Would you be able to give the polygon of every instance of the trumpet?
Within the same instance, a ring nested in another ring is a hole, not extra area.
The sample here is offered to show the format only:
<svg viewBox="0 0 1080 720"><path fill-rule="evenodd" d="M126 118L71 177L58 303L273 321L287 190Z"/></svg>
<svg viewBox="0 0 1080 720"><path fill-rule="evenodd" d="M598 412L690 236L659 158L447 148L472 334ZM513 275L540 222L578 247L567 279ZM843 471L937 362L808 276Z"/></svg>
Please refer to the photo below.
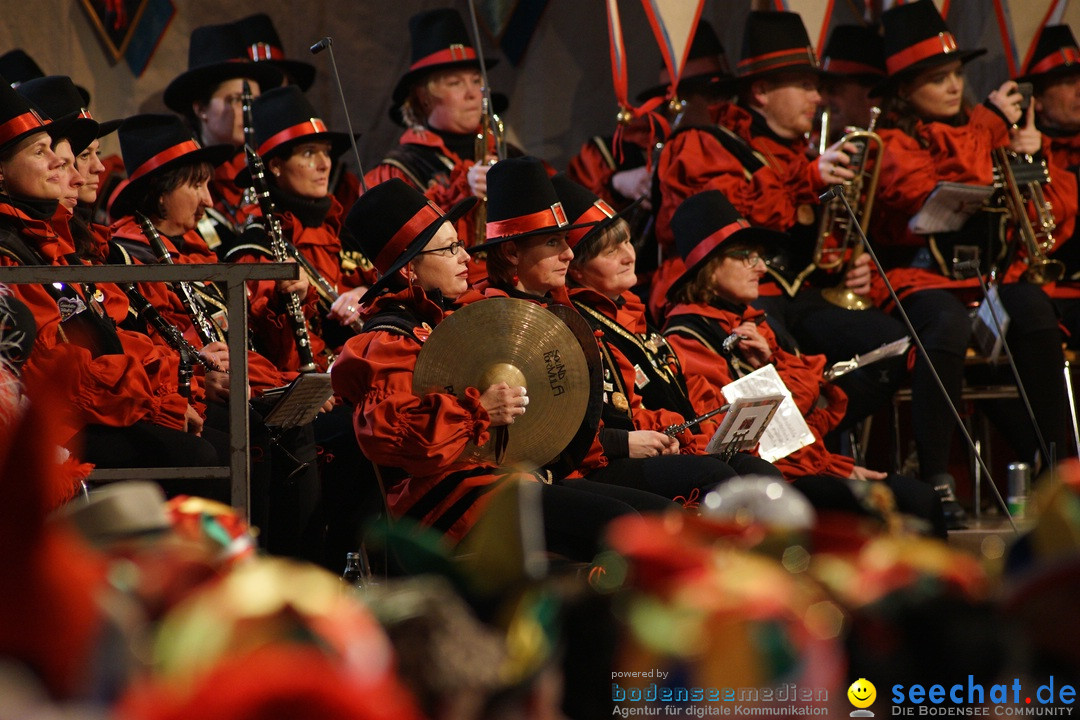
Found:
<svg viewBox="0 0 1080 720"><path fill-rule="evenodd" d="M839 142L841 146L850 142L859 149L852 157L849 167L855 174L853 179L844 183L844 195L855 212L860 228L865 232L869 223L881 165L880 160L883 148L882 138L873 131L881 111L876 107L872 107L870 122L866 130L849 129ZM833 197L823 208L812 262L820 269L831 270L843 267L845 271L854 264L863 251L859 235L843 205L843 198ZM842 281L837 286L823 289L821 294L827 301L850 310L865 310L872 306L870 300L847 289ZM827 247L830 238L839 238L838 247ZM846 264L844 259L850 248L851 252Z"/></svg>
<svg viewBox="0 0 1080 720"><path fill-rule="evenodd" d="M500 160L506 156L505 131L503 121L495 114L491 105L490 95L486 91L485 86L485 93L482 99L482 118L480 128L476 135L474 143L474 159L477 164L487 164L489 153L490 139L493 137L497 156ZM474 229L473 246L486 242L486 198L480 198L474 211Z"/></svg>
<svg viewBox="0 0 1080 720"><path fill-rule="evenodd" d="M994 171L995 177L1004 192L1004 201L1012 220L1016 223L1019 240L1026 252L1029 266L1022 276L1024 280L1039 285L1057 281L1064 275L1065 267L1061 261L1047 257L1055 244L1053 233L1056 227L1051 204L1046 200L1042 190L1042 182L1050 182L1046 162L1036 163L1030 158L1015 164L1011 155L1006 148L998 148L993 151ZM1027 200L1032 200L1036 210L1037 228L1028 216Z"/></svg>

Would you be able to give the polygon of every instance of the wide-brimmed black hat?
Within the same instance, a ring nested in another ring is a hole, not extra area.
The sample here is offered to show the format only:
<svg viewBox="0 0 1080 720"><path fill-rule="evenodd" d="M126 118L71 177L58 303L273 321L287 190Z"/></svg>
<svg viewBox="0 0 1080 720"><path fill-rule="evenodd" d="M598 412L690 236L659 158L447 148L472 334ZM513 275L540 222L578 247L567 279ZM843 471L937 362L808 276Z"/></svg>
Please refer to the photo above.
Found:
<svg viewBox="0 0 1080 720"><path fill-rule="evenodd" d="M486 242L469 248L470 252L485 250L500 243L540 234L566 232L592 225L588 223L579 225L571 223L542 161L534 157L526 156L501 160L491 167L487 174L487 207Z"/></svg>
<svg viewBox="0 0 1080 720"><path fill-rule="evenodd" d="M56 132L55 123L40 113L28 100L13 89L4 77L0 75L0 153L37 132L49 133L53 138L52 132Z"/></svg>
<svg viewBox="0 0 1080 720"><path fill-rule="evenodd" d="M302 141L324 141L331 143L331 155L334 159L351 145L348 133L329 131L299 87L294 85L287 85L264 92L252 101L252 119L257 153L265 159L286 153L291 146ZM235 181L240 187L250 184L250 173L246 167L237 174Z"/></svg>
<svg viewBox="0 0 1080 720"><path fill-rule="evenodd" d="M985 49L961 50L932 0L917 0L910 3L894 6L882 14L883 37L887 79L871 90L871 96L880 96L890 92L903 82L923 71L954 60L965 63L986 53Z"/></svg>
<svg viewBox="0 0 1080 720"><path fill-rule="evenodd" d="M640 198L622 210L617 212L606 202L591 191L562 173L558 173L551 178L551 182L570 222L579 227L568 234L568 244L573 248L584 246L600 237L605 230L639 204L644 198Z"/></svg>
<svg viewBox="0 0 1080 720"><path fill-rule="evenodd" d="M866 79L872 82L886 78L886 72L883 37L875 28L862 25L839 25L832 29L821 59L821 68L827 76L856 79Z"/></svg>
<svg viewBox="0 0 1080 720"><path fill-rule="evenodd" d="M682 274L673 282L667 292L668 299L672 301L677 290L693 279L709 260L736 241L761 246L766 252L789 239L785 233L752 226L736 209L720 190L707 190L689 197L676 209L671 221L675 247L686 267Z"/></svg>
<svg viewBox="0 0 1080 720"><path fill-rule="evenodd" d="M736 68L736 74L740 81L749 81L785 72L804 71L820 74L820 67L801 17L797 13L781 11L750 11L745 24L741 56Z"/></svg>
<svg viewBox="0 0 1080 720"><path fill-rule="evenodd" d="M399 80L393 92L393 103L398 106L405 101L414 83L422 77L436 70L445 70L470 67L480 68L480 61L460 15L455 9L441 8L416 14L409 21L411 44L411 62L409 70ZM496 60L484 59L485 67L489 68L496 64Z"/></svg>
<svg viewBox="0 0 1080 720"><path fill-rule="evenodd" d="M89 112L85 115L74 113L59 114L39 104L36 99L42 99L51 104L51 98L48 93L43 93L41 87L35 87L34 83L39 83L41 79L20 84L16 89L17 93L27 100L33 110L39 114L46 124L45 130L55 142L64 139L69 142L73 154L78 155L98 137L99 129L98 123L89 117ZM81 102L81 97L69 79L64 77L76 102Z"/></svg>
<svg viewBox="0 0 1080 720"><path fill-rule="evenodd" d="M399 178L393 178L370 188L359 197L350 210L344 222L345 226L359 242L364 253L372 262L380 276L360 301L368 301L390 284L395 275L424 248L444 222L455 222L476 204L476 197L465 198L445 214L422 194Z"/></svg>
<svg viewBox="0 0 1080 720"><path fill-rule="evenodd" d="M118 185L109 201L109 212L115 219L133 211L132 206L150 178L180 165L206 162L215 166L222 164L236 154L232 145L224 144L202 147L179 117L169 114L141 114L127 118L119 128L118 135L124 164L128 171L128 177Z"/></svg>
<svg viewBox="0 0 1080 720"><path fill-rule="evenodd" d="M725 55L725 51L713 28L705 19L699 21L689 48L678 86L684 95L697 94L721 94L734 92L734 78ZM661 65L659 83L640 92L636 98L639 104L655 97L663 97L668 93L670 86L670 77L666 65Z"/></svg>
<svg viewBox="0 0 1080 720"><path fill-rule="evenodd" d="M14 49L0 56L0 75L6 78L13 88L27 81L45 76L44 72L32 58L22 49ZM88 107L90 100L90 93L81 86L75 85L82 98L82 104Z"/></svg>
<svg viewBox="0 0 1080 720"><path fill-rule="evenodd" d="M197 27L192 31L189 46L189 68L174 79L166 88L163 96L164 102L170 109L182 114L190 114L192 103L224 81L237 78L245 78L258 82L262 91L281 85L284 76L279 69L266 63L257 63L250 60L239 31L233 23Z"/></svg>
<svg viewBox="0 0 1080 720"><path fill-rule="evenodd" d="M1037 39L1029 61L1022 75L1016 79L1019 83L1035 79L1048 79L1073 74L1080 72L1080 49L1069 25L1047 25L1042 29Z"/></svg>
<svg viewBox="0 0 1080 720"><path fill-rule="evenodd" d="M68 76L47 76L26 81L18 86L17 91L31 102L49 117L59 122L80 118L86 120L95 120L85 105L82 94L78 92L78 88ZM103 137L115 131L122 123L124 119L115 119L104 122L97 122L96 138Z"/></svg>
<svg viewBox="0 0 1080 720"><path fill-rule="evenodd" d="M239 33L249 59L254 62L265 62L281 70L288 82L296 85L303 91L309 90L314 81L316 69L312 63L286 58L283 45L270 17L264 13L258 13L236 21L234 25Z"/></svg>

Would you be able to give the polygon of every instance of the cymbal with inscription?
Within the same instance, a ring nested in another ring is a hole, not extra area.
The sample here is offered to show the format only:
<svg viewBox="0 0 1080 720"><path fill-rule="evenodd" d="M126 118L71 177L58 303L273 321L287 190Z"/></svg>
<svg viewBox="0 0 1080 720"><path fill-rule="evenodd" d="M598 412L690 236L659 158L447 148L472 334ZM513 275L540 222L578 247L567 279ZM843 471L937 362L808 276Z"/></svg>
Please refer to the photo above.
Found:
<svg viewBox="0 0 1080 720"><path fill-rule="evenodd" d="M573 438L585 415L589 400L589 369L582 349L574 335L557 316L535 303L514 298L490 298L466 306L447 317L434 329L421 350L414 370L413 391L419 395L440 391L463 397L467 387L474 387L482 393L490 385L500 382L526 387L529 401L526 412L503 430L493 428L487 443L481 447L470 445L463 456L503 465L543 466L556 459Z"/></svg>

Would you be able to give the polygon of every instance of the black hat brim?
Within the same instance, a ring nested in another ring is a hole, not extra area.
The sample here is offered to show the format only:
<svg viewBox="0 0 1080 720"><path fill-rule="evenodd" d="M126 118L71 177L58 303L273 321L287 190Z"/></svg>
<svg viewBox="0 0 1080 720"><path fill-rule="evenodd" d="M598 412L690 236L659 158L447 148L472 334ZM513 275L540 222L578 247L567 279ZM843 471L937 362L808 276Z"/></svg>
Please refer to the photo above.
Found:
<svg viewBox="0 0 1080 720"><path fill-rule="evenodd" d="M645 200L645 195L638 198L614 215L596 223L592 229L588 232L574 245L574 249L582 248L599 238L602 233L611 226L634 210Z"/></svg>
<svg viewBox="0 0 1080 720"><path fill-rule="evenodd" d="M401 254L360 299L361 303L369 302L392 283L400 270L418 255L424 248L444 222L454 223L474 207L479 199L475 197L469 197L455 204L450 211L430 224L421 231L417 235Z"/></svg>
<svg viewBox="0 0 1080 720"><path fill-rule="evenodd" d="M145 175L141 176L133 181L125 180L115 193L109 205L110 215L115 219L129 214L133 209L132 204L139 193L150 179L169 169L182 165L207 162L216 168L233 157L236 153L235 148L227 144L219 144L200 148L164 163Z"/></svg>
<svg viewBox="0 0 1080 720"><path fill-rule="evenodd" d="M313 64L297 60L285 59L272 59L259 61L269 64L278 68L285 75L286 79L298 87L305 92L313 85L316 73L316 69Z"/></svg>
<svg viewBox="0 0 1080 720"><path fill-rule="evenodd" d="M165 105L174 111L183 115L190 113L192 104L209 89L227 80L238 78L250 79L259 83L260 89L281 86L283 79L281 70L264 62L236 61L211 64L186 71L174 79L164 91L163 98Z"/></svg>
<svg viewBox="0 0 1080 720"><path fill-rule="evenodd" d="M978 48L934 55L919 61L890 76L869 90L869 97L881 97L894 91L897 86L913 78L921 72L959 59L962 65L966 65L970 61L985 54L987 50L983 48Z"/></svg>
<svg viewBox="0 0 1080 720"><path fill-rule="evenodd" d="M277 155L279 150L282 150L290 146L304 142L324 142L329 140L331 144L331 159L336 159L351 147L350 136L346 133L331 131L327 131L296 137L274 149L267 157L273 157ZM249 168L245 166L235 175L234 182L238 187L247 187L251 185L251 176ZM353 137L357 140L361 137L361 133L355 133Z"/></svg>
<svg viewBox="0 0 1080 720"><path fill-rule="evenodd" d="M678 88L684 94L703 94L708 93L734 95L737 84L737 77L718 71L690 76L681 79ZM643 103L653 98L666 96L670 85L653 85L640 92L636 97L638 104Z"/></svg>
<svg viewBox="0 0 1080 720"><path fill-rule="evenodd" d="M676 292L693 279L706 264L718 254L728 250L735 242L760 246L767 254L791 239L787 233L758 227L747 227L733 233L693 265L685 269L676 279L667 290L666 295L669 302L674 302Z"/></svg>
<svg viewBox="0 0 1080 720"><path fill-rule="evenodd" d="M400 106L406 99L413 84L419 79L436 71L460 69L474 67L479 69L479 59L464 60L434 64L406 72L396 84L392 97L394 106ZM498 59L484 58L485 69L490 69L497 64Z"/></svg>
<svg viewBox="0 0 1080 720"><path fill-rule="evenodd" d="M1047 71L1039 73L1032 73L1014 78L1015 82L1050 81L1069 76L1080 74L1080 63L1070 63L1057 66Z"/></svg>
<svg viewBox="0 0 1080 720"><path fill-rule="evenodd" d="M100 138L104 137L114 132L123 124L124 119L122 118L97 123L99 124L97 137Z"/></svg>
<svg viewBox="0 0 1080 720"><path fill-rule="evenodd" d="M73 115L69 115L48 123L44 129L54 141L61 139L67 139L70 143L73 154L77 156L91 144L99 135L99 124L94 120Z"/></svg>

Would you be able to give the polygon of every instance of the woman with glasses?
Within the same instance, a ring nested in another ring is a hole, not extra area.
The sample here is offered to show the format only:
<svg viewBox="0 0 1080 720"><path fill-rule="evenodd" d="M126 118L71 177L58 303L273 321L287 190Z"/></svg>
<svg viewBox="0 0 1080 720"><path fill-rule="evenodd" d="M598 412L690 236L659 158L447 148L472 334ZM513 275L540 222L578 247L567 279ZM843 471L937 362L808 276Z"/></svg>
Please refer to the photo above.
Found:
<svg viewBox="0 0 1080 720"><path fill-rule="evenodd" d="M823 355L796 355L781 349L762 312L749 306L758 297L760 280L766 271L763 255L773 246L788 239L783 233L750 226L720 191L704 191L685 200L671 219L677 249L687 268L669 289L668 299L673 305L663 332L679 358L687 376L706 380L711 393L691 386L691 401L710 402L728 383L768 364L773 364L814 435L814 442L774 462L790 481L813 477L847 478L857 481L885 481L896 496L899 508L931 522L934 534L945 536L944 520L937 497L930 488L907 477L878 472L856 465L851 458L828 451L822 438L843 418L847 402L845 393L822 377L827 363ZM816 480L810 485L803 481L798 485L814 502L821 489Z"/></svg>
<svg viewBox="0 0 1080 720"><path fill-rule="evenodd" d="M510 425L527 411L528 397L523 388L499 382L486 388L466 388L464 397L436 392L418 395L412 389L413 373L421 347L434 328L453 311L454 301L468 290L468 256L453 224L476 204L467 198L445 215L418 192L398 178L374 186L358 199L345 222L375 261L381 276L364 299L364 330L346 343L331 372L335 392L355 406L353 426L365 456L380 469L389 514L441 531L450 542L459 542L469 533L497 491L510 481L536 482L542 502L544 532L548 548L575 560L590 560L600 546L603 528L612 518L634 512L633 508L614 499L562 485L541 482L538 474L518 472L461 456L469 442L482 446L496 427Z"/></svg>

